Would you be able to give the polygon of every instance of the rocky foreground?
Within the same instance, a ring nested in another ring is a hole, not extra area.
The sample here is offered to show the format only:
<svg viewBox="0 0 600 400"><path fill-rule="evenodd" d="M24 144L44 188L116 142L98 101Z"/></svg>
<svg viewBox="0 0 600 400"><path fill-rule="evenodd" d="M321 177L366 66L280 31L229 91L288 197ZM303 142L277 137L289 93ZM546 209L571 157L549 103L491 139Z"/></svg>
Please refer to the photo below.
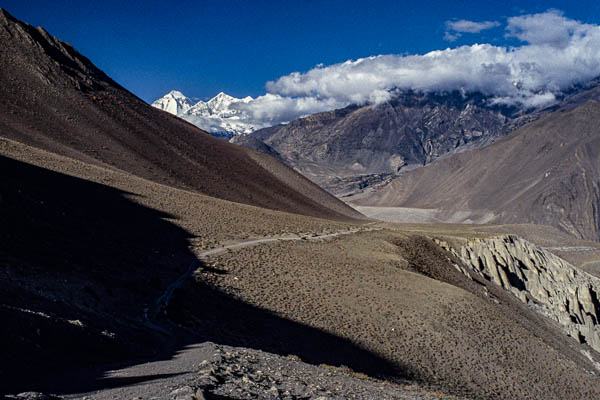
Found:
<svg viewBox="0 0 600 400"><path fill-rule="evenodd" d="M284 357L256 350L214 345L213 360L201 363L197 376L192 382L171 392L171 396L178 400L222 398L231 399L255 399L259 400L284 399L294 400L307 399L325 400L330 399L458 399L457 397L424 391L415 387L403 387L383 381L376 380L359 373L355 373L349 368L324 365L316 366L304 363L296 356Z"/></svg>
<svg viewBox="0 0 600 400"><path fill-rule="evenodd" d="M62 397L38 392L27 392L7 396L8 399L31 400L93 399L148 399L201 400L219 399L294 400L308 399L325 400L334 399L431 400L438 399L457 400L463 398L423 389L415 385L404 385L374 379L345 367L336 367L323 364L318 366L307 364L294 355L284 356L247 348L218 345L211 342L206 342L186 350L172 361L182 372L174 373L173 365L166 366L165 362L156 362L112 372L110 377L134 380L141 375L139 384Z"/></svg>

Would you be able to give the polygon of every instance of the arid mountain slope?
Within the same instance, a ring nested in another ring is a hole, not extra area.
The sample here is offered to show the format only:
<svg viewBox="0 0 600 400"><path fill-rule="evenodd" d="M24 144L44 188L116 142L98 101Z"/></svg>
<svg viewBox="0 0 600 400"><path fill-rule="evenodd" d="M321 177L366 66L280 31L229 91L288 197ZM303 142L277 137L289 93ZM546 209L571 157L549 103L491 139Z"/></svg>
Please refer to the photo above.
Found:
<svg viewBox="0 0 600 400"><path fill-rule="evenodd" d="M289 169L273 159L226 143L167 113L154 109L118 85L69 45L51 36L42 28L34 28L13 18L4 9L0 12L0 135L26 144L91 163L109 166L158 182L233 201L279 210L327 218L360 218L359 214L323 191L306 179L298 177L292 181L283 181L263 167L285 174L293 174Z"/></svg>
<svg viewBox="0 0 600 400"><path fill-rule="evenodd" d="M207 326L223 331L222 340L230 345L261 348L270 352L279 352L282 345L305 361L315 364L321 363L329 345L314 339L309 346L296 340L309 335L273 329L246 310L239 310L210 296L205 296L206 309L197 309L193 293L206 285L234 295L249 304L344 338L390 361L395 370L389 371L367 359L356 362L350 355L341 362L348 367L395 383L404 378L416 379L425 386L434 385L439 391L459 394L472 399L520 400L525 399L596 399L600 394L599 380L593 367L581 352L590 349L565 335L551 322L498 286L476 276L469 278L456 269L461 262L424 235L403 233L404 226L395 226L396 233L388 230L343 236L322 242L299 241L268 244L255 248L229 252L212 259L210 266L197 272L174 300L172 318L201 332ZM211 309L218 308L237 315L232 321L221 321L211 316ZM462 227L455 226L452 239L459 240Z"/></svg>
<svg viewBox="0 0 600 400"><path fill-rule="evenodd" d="M361 205L409 207L440 210L439 218L509 223L535 223L555 226L577 237L596 241L600 240L600 103L592 100L570 110L558 110L541 119L523 127L508 137L488 147L454 155L420 169L401 174L386 186L357 201Z"/></svg>
<svg viewBox="0 0 600 400"><path fill-rule="evenodd" d="M148 326L144 310L154 306L156 300L170 283L176 280L197 258L197 253L232 239L348 229L348 224L275 211L218 199L152 182L115 169L104 168L47 152L0 137L0 168L5 172L0 182L0 332L0 344L3 349L0 365L0 394L29 390L89 390L109 383L94 380L97 376L88 370L90 366L108 362L131 362L161 354L168 359L174 339ZM83 368L86 372L72 381L72 372ZM195 296L202 297L206 292L199 292Z"/></svg>
<svg viewBox="0 0 600 400"><path fill-rule="evenodd" d="M461 261L435 244L441 227L427 234L400 226L367 231L364 226L295 214L299 212L342 218L345 209L293 171L258 153L231 147L166 114L157 112L120 88L65 45L45 38L45 33L19 23L2 13L5 23L0 28L9 50L2 52L2 91L6 90L0 137L0 284L0 394L37 390L78 398L96 398L103 390L105 398L148 398L158 394L137 389L150 382L160 382L163 397L176 397L174 381L183 382L208 390L206 398L249 398L231 390L220 366L210 371L208 377L198 370L211 368L202 355L158 372L148 367L150 358L170 366L202 341L235 347L236 354L249 354L245 347L320 366L318 374L340 369L357 379L382 378L373 384L393 392L408 380L416 389L433 388L441 399L448 392L476 399L599 399L600 391L594 363L582 351L590 350L492 283L456 270ZM238 373L243 364L233 358L229 370L246 385L261 381L257 396L289 398L288 384L298 386L268 365L248 378ZM116 376L111 372L129 365L141 366L141 374ZM111 388L133 389L132 396L108 395ZM320 381L301 373L301 384L315 387ZM227 200L223 198L295 212L288 213ZM490 233L457 232L453 235L482 237ZM271 357L251 358L255 368ZM253 238L254 247L232 247ZM281 390L265 384L273 376ZM341 213L318 205L321 200Z"/></svg>

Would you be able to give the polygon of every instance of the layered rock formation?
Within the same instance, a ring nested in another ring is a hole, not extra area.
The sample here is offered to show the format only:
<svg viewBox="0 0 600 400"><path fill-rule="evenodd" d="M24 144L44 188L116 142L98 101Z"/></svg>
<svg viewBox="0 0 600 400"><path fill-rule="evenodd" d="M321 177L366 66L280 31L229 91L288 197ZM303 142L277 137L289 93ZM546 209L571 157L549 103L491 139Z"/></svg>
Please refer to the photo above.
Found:
<svg viewBox="0 0 600 400"><path fill-rule="evenodd" d="M445 242L436 240L438 244L461 259L471 272L507 290L523 302L560 324L568 335L600 352L600 302L598 298L600 291L600 279L581 271L555 255L521 238L511 235L505 235L493 238L468 240L457 249ZM462 266L456 266L465 274L470 275Z"/></svg>

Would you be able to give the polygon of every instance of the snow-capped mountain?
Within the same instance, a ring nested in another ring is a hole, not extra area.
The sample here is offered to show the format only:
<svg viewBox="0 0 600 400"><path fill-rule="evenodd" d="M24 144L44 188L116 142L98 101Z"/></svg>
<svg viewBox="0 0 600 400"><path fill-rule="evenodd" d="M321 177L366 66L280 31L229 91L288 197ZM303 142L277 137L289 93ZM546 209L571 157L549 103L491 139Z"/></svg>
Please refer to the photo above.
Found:
<svg viewBox="0 0 600 400"><path fill-rule="evenodd" d="M222 92L211 99L207 101L199 101L195 103L189 98L179 91L173 90L161 98L153 102L152 106L176 115L209 132L218 136L231 136L248 134L265 126L252 121L248 114L236 106L238 104L246 104L254 99L249 96L241 99L230 96Z"/></svg>
<svg viewBox="0 0 600 400"><path fill-rule="evenodd" d="M208 101L207 105L209 109L217 112L224 113L230 109L231 104L236 103L248 103L254 99L250 96L240 99L230 96L222 92L220 93Z"/></svg>
<svg viewBox="0 0 600 400"><path fill-rule="evenodd" d="M172 90L161 98L152 103L152 106L163 110L173 114L178 115L186 113L193 105L194 107L194 102L180 92L176 90Z"/></svg>

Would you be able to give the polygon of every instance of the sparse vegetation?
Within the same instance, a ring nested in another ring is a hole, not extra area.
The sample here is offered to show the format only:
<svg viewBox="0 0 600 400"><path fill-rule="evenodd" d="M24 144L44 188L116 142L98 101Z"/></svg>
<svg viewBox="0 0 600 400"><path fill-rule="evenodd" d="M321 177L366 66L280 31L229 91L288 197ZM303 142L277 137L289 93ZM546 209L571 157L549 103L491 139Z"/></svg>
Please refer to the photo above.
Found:
<svg viewBox="0 0 600 400"><path fill-rule="evenodd" d="M501 301L497 304L484 294L482 285L469 280L451 266L446 254L427 238L410 233L383 231L342 237L317 243L303 242L268 244L256 248L239 250L217 257L214 261L228 266L229 275L205 273L196 275L199 283L217 289L253 306L346 339L392 362L397 370L378 377L396 382L408 378L415 379L432 388L438 387L447 392L484 398L518 399L527 398L589 398L587 391L598 391L597 379L586 374L571 360L574 356L564 342L563 334L497 288L489 287L489 291ZM181 299L180 305L189 313L188 322L194 327L194 302ZM304 361L315 362L314 353L297 353ZM278 341L276 332L268 332L266 341ZM374 376L354 364L350 366L353 371ZM188 286L185 297L189 299L195 286ZM232 330L231 335L244 335L243 331Z"/></svg>

